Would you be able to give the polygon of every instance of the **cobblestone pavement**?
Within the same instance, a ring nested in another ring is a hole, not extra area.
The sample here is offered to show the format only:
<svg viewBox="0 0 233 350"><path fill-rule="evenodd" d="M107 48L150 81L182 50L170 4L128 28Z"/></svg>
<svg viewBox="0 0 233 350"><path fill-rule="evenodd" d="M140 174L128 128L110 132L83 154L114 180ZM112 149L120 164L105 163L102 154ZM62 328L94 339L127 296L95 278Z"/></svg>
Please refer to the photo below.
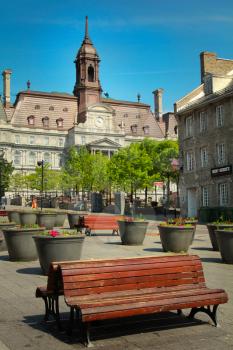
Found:
<svg viewBox="0 0 233 350"><path fill-rule="evenodd" d="M141 317L125 320L119 320L112 322L104 322L93 327L92 339L96 350L139 350L143 349L188 350L229 350L233 348L233 265L223 264L219 253L211 250L211 246L206 228L198 224L194 242L188 253L200 255L203 263L207 286L224 288L229 296L228 304L220 305L218 312L220 328L216 328L210 324L207 316L197 313L197 320L191 321L174 313L160 314L148 317ZM46 277L41 274L39 262L10 262L6 251L0 253L0 350L37 350L41 349L56 350L72 350L84 348L78 337L78 333L74 332L73 337L69 338L65 332L59 334L53 321L48 324L43 324L43 316L44 308L42 300L35 298L35 290L37 286L46 284ZM156 222L151 222L143 246L122 246L119 237L105 234L85 238L82 259L152 255L155 256L164 255L161 248ZM61 309L64 327L68 316L68 310L61 296Z"/></svg>

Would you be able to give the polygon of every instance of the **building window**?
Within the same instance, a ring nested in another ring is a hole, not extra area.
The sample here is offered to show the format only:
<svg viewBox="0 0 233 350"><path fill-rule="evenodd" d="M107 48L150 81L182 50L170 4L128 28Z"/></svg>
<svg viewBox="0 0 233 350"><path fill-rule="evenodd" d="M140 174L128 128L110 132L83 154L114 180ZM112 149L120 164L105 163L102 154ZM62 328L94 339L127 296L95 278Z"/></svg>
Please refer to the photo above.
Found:
<svg viewBox="0 0 233 350"><path fill-rule="evenodd" d="M137 124L135 124L131 126L131 129L132 133L135 133L133 134L137 133Z"/></svg>
<svg viewBox="0 0 233 350"><path fill-rule="evenodd" d="M63 110L63 112L68 112L68 108L66 107L64 107Z"/></svg>
<svg viewBox="0 0 233 350"><path fill-rule="evenodd" d="M224 143L221 143L216 145L217 151L217 160L218 164L224 164L225 162L225 147Z"/></svg>
<svg viewBox="0 0 233 350"><path fill-rule="evenodd" d="M128 116L127 112L126 114L125 112L124 117L127 118Z"/></svg>
<svg viewBox="0 0 233 350"><path fill-rule="evenodd" d="M143 128L144 134L147 134L148 136L149 132L149 126L144 126Z"/></svg>
<svg viewBox="0 0 233 350"><path fill-rule="evenodd" d="M36 161L36 156L35 152L30 152L29 155L29 165L34 166Z"/></svg>
<svg viewBox="0 0 233 350"><path fill-rule="evenodd" d="M35 144L35 136L30 135L29 138L29 144L31 145Z"/></svg>
<svg viewBox="0 0 233 350"><path fill-rule="evenodd" d="M186 155L187 165L187 169L188 171L192 171L194 168L194 158L193 153L194 152L190 151L189 152L188 151Z"/></svg>
<svg viewBox="0 0 233 350"><path fill-rule="evenodd" d="M205 207L209 205L209 195L208 188L206 187L202 187L202 206L206 206Z"/></svg>
<svg viewBox="0 0 233 350"><path fill-rule="evenodd" d="M21 152L19 151L15 151L14 154L14 165L21 165Z"/></svg>
<svg viewBox="0 0 233 350"><path fill-rule="evenodd" d="M222 183L218 185L219 202L220 206L224 206L228 204L229 200L228 184L226 183Z"/></svg>
<svg viewBox="0 0 233 350"><path fill-rule="evenodd" d="M178 127L177 124L174 128L174 132L176 136L178 133Z"/></svg>
<svg viewBox="0 0 233 350"><path fill-rule="evenodd" d="M58 143L59 147L63 147L64 143L64 142L63 138L59 138Z"/></svg>
<svg viewBox="0 0 233 350"><path fill-rule="evenodd" d="M86 144L86 137L85 136L81 136L81 144L84 145Z"/></svg>
<svg viewBox="0 0 233 350"><path fill-rule="evenodd" d="M35 105L35 109L38 110L40 109L40 105Z"/></svg>
<svg viewBox="0 0 233 350"><path fill-rule="evenodd" d="M15 143L18 144L20 143L20 135L15 135Z"/></svg>
<svg viewBox="0 0 233 350"><path fill-rule="evenodd" d="M90 82L94 82L94 69L92 65L91 64L88 68L88 81Z"/></svg>
<svg viewBox="0 0 233 350"><path fill-rule="evenodd" d="M62 167L63 163L63 159L61 153L60 155L59 153L58 158L59 167Z"/></svg>
<svg viewBox="0 0 233 350"><path fill-rule="evenodd" d="M52 106L50 106L49 109L49 111L54 111L54 107Z"/></svg>
<svg viewBox="0 0 233 350"><path fill-rule="evenodd" d="M207 147L202 147L200 150L201 166L202 168L207 166L208 162L208 158Z"/></svg>
<svg viewBox="0 0 233 350"><path fill-rule="evenodd" d="M207 112L203 111L202 112L201 111L199 115L200 127L200 132L204 132L207 131Z"/></svg>
<svg viewBox="0 0 233 350"><path fill-rule="evenodd" d="M191 116L187 117L185 121L186 137L192 136L193 129L192 131L193 118L194 117Z"/></svg>
<svg viewBox="0 0 233 350"><path fill-rule="evenodd" d="M224 112L223 105L220 105L216 107L216 123L217 127L222 127L224 123Z"/></svg>
<svg viewBox="0 0 233 350"><path fill-rule="evenodd" d="M31 117L30 115L27 119L28 121L28 125L33 126L35 123L35 117L31 115Z"/></svg>
<svg viewBox="0 0 233 350"><path fill-rule="evenodd" d="M46 136L44 138L44 145L49 145L49 138L50 137Z"/></svg>
<svg viewBox="0 0 233 350"><path fill-rule="evenodd" d="M56 120L57 126L58 128L62 128L63 126L63 120L64 119L60 118Z"/></svg>
<svg viewBox="0 0 233 350"><path fill-rule="evenodd" d="M47 117L43 117L45 118L42 118L43 127L46 128L50 127L49 126L49 118Z"/></svg>
<svg viewBox="0 0 233 350"><path fill-rule="evenodd" d="M50 153L46 152L45 154L44 152L44 162L47 163L51 163L51 157Z"/></svg>
<svg viewBox="0 0 233 350"><path fill-rule="evenodd" d="M141 115L140 117L140 114L137 114L136 117L138 119L140 119Z"/></svg>

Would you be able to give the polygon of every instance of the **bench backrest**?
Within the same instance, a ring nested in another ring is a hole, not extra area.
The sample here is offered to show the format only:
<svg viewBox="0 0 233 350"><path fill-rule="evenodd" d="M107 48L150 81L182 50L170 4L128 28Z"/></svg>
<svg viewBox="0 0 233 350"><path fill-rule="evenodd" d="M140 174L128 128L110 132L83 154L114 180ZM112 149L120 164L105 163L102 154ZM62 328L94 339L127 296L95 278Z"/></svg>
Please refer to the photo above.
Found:
<svg viewBox="0 0 233 350"><path fill-rule="evenodd" d="M64 294L65 298L67 297L116 291L123 291L136 289L153 288L165 289L172 286L191 285L198 285L203 287L205 283L201 261L199 257L195 255L180 255L178 256L152 257L146 257L97 260L82 260L63 264L59 264L59 269L63 283Z"/></svg>

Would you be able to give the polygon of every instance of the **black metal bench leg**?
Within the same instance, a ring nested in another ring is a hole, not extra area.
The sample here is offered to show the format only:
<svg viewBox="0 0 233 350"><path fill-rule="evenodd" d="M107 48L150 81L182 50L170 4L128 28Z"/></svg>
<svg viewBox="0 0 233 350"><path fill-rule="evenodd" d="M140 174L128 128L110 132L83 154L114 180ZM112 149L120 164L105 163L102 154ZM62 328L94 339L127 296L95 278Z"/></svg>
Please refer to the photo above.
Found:
<svg viewBox="0 0 233 350"><path fill-rule="evenodd" d="M42 297L42 298L45 304L45 312L44 321L48 321L50 312L49 309L48 298L45 296Z"/></svg>
<svg viewBox="0 0 233 350"><path fill-rule="evenodd" d="M71 336L73 331L74 317L74 308L72 307L71 306L70 310L69 325L67 330L67 334Z"/></svg>
<svg viewBox="0 0 233 350"><path fill-rule="evenodd" d="M60 320L59 304L59 296L55 296L54 298L55 308L54 316L56 321L57 326L59 331L62 331L62 328Z"/></svg>
<svg viewBox="0 0 233 350"><path fill-rule="evenodd" d="M85 322L87 323L82 323L82 332L83 342L86 347L93 347L93 345L90 340L90 331L91 323L89 322Z"/></svg>
<svg viewBox="0 0 233 350"><path fill-rule="evenodd" d="M178 309L177 312L178 315L183 315L183 311L180 309Z"/></svg>
<svg viewBox="0 0 233 350"><path fill-rule="evenodd" d="M189 315L188 314L188 318L194 318L195 314L198 312L203 312L207 314L211 319L216 327L220 326L219 325L217 321L217 316L216 312L219 305L214 305L212 311L210 307L211 306L203 307L205 306L197 308L199 307L192 308Z"/></svg>

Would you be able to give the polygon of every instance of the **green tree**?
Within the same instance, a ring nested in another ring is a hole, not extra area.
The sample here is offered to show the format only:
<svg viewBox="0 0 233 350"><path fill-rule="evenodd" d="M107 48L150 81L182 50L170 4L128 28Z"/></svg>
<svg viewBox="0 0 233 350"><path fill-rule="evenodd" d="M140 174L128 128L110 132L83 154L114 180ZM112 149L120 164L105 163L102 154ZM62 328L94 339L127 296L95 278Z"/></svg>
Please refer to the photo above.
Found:
<svg viewBox="0 0 233 350"><path fill-rule="evenodd" d="M2 157L0 157L0 198L5 195L5 190L9 188L10 182L10 177L14 169L12 165L12 162L9 162Z"/></svg>

